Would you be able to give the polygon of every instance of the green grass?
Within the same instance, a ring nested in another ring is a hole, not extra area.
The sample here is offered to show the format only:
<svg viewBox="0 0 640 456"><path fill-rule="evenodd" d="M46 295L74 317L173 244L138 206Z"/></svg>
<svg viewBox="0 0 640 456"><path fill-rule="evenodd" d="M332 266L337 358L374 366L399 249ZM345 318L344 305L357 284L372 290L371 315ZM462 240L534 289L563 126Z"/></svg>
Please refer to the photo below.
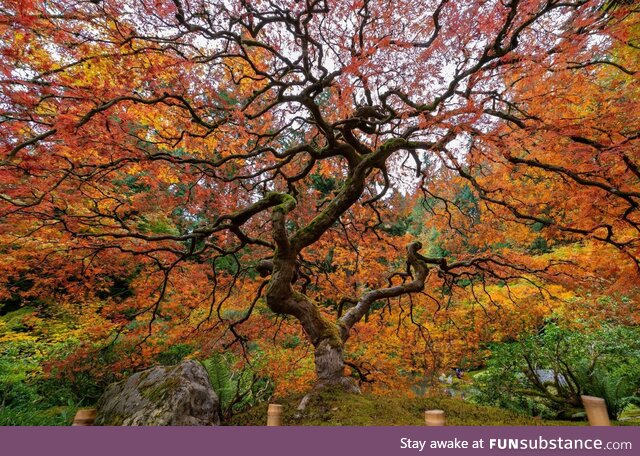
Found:
<svg viewBox="0 0 640 456"><path fill-rule="evenodd" d="M77 410L76 406L59 406L43 409L36 406L27 404L19 407L0 407L0 426L64 426L71 425L74 416Z"/></svg>
<svg viewBox="0 0 640 456"><path fill-rule="evenodd" d="M440 409L445 411L447 425L455 426L500 425L520 426L561 425L585 425L587 422L544 421L514 412L497 408L471 404L460 399L446 398L415 398L382 396L369 394L354 395L328 389L312 399L301 417L295 417L297 407L301 399L300 395L291 396L275 401L283 405L283 425L290 426L424 426L424 411L430 409ZM266 402L234 417L226 425L247 426L265 425L266 421L267 407Z"/></svg>

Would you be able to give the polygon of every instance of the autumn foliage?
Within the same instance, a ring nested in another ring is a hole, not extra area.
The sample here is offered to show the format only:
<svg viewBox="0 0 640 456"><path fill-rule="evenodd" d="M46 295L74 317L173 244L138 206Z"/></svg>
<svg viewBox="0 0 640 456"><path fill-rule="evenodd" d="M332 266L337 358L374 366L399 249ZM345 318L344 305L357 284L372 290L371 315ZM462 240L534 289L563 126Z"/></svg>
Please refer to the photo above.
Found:
<svg viewBox="0 0 640 456"><path fill-rule="evenodd" d="M634 2L574 0L468 1L357 0L257 1L178 0L136 1L0 1L0 15L0 302L38 306L43 320L62 314L73 320L78 346L47 367L52 373L120 373L148 365L181 346L185 356L202 357L229 350L275 381L279 392L308 389L313 382L342 385L387 390L414 385L454 366L482 366L487 342L512 340L535 331L549 318L579 327L606 321L638 326L638 286L640 275L640 22Z"/></svg>

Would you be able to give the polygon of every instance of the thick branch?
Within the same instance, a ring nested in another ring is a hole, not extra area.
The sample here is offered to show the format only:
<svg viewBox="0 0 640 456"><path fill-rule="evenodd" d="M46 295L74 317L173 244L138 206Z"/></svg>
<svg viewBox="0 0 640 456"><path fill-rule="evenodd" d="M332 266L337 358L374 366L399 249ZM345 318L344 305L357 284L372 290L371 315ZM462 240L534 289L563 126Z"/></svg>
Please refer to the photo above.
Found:
<svg viewBox="0 0 640 456"><path fill-rule="evenodd" d="M348 339L350 330L354 324L361 320L370 308L373 303L382 299L392 298L406 294L419 292L423 290L429 270L421 255L418 253L422 246L421 242L412 242L407 247L407 263L413 270L414 281L395 286L373 290L364 294L357 303L355 307L351 308L340 320L340 324L341 336L344 342Z"/></svg>

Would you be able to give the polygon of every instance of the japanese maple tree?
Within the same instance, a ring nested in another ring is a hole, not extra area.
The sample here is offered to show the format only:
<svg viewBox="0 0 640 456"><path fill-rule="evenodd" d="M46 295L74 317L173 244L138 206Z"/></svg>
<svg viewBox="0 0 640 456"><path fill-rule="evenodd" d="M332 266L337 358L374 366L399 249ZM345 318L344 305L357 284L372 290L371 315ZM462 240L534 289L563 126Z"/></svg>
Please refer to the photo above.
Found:
<svg viewBox="0 0 640 456"><path fill-rule="evenodd" d="M580 277L580 270L509 247L501 241L535 236L533 228L552 238L588 239L617 251L625 273L637 276L640 259L638 93L638 13L632 3L581 0L441 1L298 0L0 1L0 136L0 211L5 293L14 274L30 274L35 283L31 293L79 292L86 283L98 294L114 276L135 273L132 297L113 303L110 331L129 331L132 318L145 322L139 337L148 337L169 312L196 327L225 328L226 345L246 342L242 327L262 298L272 312L296 318L314 349L318 386L338 384L357 391L353 378L345 377L343 349L353 329L379 302L474 277L496 282L521 277ZM393 224L411 209L402 199L411 200L423 196L441 229L451 234L449 255L429 256L407 233L393 237ZM328 272L327 258L344 266L344 282L334 288L337 318L318 305L332 289L318 285ZM236 299L242 310L230 317L222 306ZM205 302L208 311L196 318L192 311ZM407 244L402 256L394 249L399 239ZM604 68L614 74L608 82L601 74Z"/></svg>

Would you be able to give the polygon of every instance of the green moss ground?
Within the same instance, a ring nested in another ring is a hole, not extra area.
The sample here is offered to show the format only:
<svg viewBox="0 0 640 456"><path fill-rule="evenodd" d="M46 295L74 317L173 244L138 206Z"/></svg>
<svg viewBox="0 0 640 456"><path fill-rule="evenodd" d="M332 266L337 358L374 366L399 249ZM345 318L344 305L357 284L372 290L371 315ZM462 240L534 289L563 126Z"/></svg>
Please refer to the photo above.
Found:
<svg viewBox="0 0 640 456"><path fill-rule="evenodd" d="M462 425L466 426L487 425L533 426L546 425L585 425L585 422L544 421L503 409L476 405L458 399L448 398L415 398L380 396L369 394L356 395L333 391L326 391L311 400L302 416L295 419L296 409L301 399L299 394L276 401L284 406L283 425L290 426L424 426L424 411L430 409L441 409L445 411L448 426ZM235 416L226 425L247 426L264 425L266 422L267 404L262 404Z"/></svg>

